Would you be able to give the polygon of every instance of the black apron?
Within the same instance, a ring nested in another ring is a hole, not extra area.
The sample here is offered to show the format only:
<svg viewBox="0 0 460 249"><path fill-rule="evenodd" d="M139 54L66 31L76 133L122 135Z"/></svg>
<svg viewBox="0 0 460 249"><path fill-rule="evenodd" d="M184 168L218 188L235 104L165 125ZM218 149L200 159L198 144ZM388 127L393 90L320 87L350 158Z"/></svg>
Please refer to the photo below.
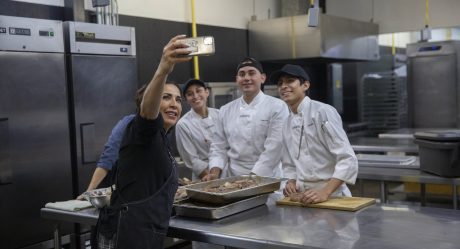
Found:
<svg viewBox="0 0 460 249"><path fill-rule="evenodd" d="M101 234L106 238L110 239L111 243L118 249L158 249L163 248L163 242L166 235L169 224L174 196L178 186L178 179L177 168L175 160L169 155L173 164L170 176L157 192L150 196L142 200L123 204L119 208L112 207L108 207L101 210L98 222L97 237L99 240ZM101 233L100 226L105 227ZM103 246L101 248L113 248Z"/></svg>

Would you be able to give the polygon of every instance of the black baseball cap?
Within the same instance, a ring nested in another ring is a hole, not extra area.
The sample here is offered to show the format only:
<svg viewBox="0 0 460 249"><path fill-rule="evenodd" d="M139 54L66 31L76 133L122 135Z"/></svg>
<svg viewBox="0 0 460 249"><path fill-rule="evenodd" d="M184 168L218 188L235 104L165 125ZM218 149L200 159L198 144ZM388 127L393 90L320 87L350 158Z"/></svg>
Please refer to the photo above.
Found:
<svg viewBox="0 0 460 249"><path fill-rule="evenodd" d="M277 85L279 78L284 75L288 75L301 78L306 81L310 81L309 75L307 74L303 68L297 65L287 64L286 64L281 69L274 72L270 75L270 80L273 84Z"/></svg>
<svg viewBox="0 0 460 249"><path fill-rule="evenodd" d="M238 65L236 71L238 72L240 68L248 66L256 68L260 73L263 73L263 68L260 62L255 59L250 57L245 57L247 58L242 59Z"/></svg>
<svg viewBox="0 0 460 249"><path fill-rule="evenodd" d="M184 97L185 95L185 94L189 87L193 85L198 85L204 87L205 89L207 88L206 83L198 79L192 79L194 78L190 79L185 83L185 84L183 88L183 92L182 90Z"/></svg>

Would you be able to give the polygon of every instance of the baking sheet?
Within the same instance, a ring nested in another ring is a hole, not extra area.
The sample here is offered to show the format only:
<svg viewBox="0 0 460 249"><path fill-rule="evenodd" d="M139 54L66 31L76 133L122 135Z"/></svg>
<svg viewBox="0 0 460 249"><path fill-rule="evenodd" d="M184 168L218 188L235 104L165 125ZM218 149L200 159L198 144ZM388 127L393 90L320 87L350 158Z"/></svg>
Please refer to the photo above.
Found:
<svg viewBox="0 0 460 249"><path fill-rule="evenodd" d="M303 203L290 201L289 196L275 202L279 205L285 205L298 206L312 208L319 208L339 210L350 211L356 211L367 206L371 205L375 203L375 198L355 197L333 197L326 201L321 203L311 204L305 205L301 204Z"/></svg>
<svg viewBox="0 0 460 249"><path fill-rule="evenodd" d="M210 204L202 203L189 199L178 202L174 204L176 215L191 217L210 219L219 219L265 204L268 198L269 194L263 194L238 201L233 203L221 205L214 205Z"/></svg>
<svg viewBox="0 0 460 249"><path fill-rule="evenodd" d="M281 180L276 178L264 177L259 176L255 175L244 175L238 176L225 178L196 184L188 186L185 186L188 197L192 199L207 203L220 204L224 204L233 202L249 197L259 195L266 193L270 193L279 189ZM214 187L224 184L226 182L231 182L246 179L252 179L256 181L257 185L252 187L242 189L224 193L216 193L204 191L203 189L209 186Z"/></svg>

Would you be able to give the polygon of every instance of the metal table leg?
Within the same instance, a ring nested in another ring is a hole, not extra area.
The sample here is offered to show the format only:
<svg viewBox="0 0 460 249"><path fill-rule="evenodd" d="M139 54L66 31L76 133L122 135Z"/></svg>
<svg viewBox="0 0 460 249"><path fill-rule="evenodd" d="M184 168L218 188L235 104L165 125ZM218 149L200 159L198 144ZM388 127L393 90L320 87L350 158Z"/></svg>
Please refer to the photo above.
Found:
<svg viewBox="0 0 460 249"><path fill-rule="evenodd" d="M453 184L453 206L454 210L457 210L457 188L456 184Z"/></svg>
<svg viewBox="0 0 460 249"><path fill-rule="evenodd" d="M55 225L54 230L54 248L57 249L61 249L61 244L62 246L61 239L60 228L60 224L58 221Z"/></svg>
<svg viewBox="0 0 460 249"><path fill-rule="evenodd" d="M380 198L382 203L386 203L387 201L387 194L386 183L384 181L380 181Z"/></svg>
<svg viewBox="0 0 460 249"><path fill-rule="evenodd" d="M421 206L426 206L426 187L425 183L420 183L420 188Z"/></svg>

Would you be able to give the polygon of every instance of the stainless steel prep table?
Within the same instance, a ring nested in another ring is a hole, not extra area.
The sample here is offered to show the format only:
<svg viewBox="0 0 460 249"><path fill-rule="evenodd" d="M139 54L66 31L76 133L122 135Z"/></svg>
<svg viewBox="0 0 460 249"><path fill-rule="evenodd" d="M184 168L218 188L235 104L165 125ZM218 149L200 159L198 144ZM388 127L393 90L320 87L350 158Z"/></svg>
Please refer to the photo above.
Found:
<svg viewBox="0 0 460 249"><path fill-rule="evenodd" d="M414 139L413 133L417 132L430 130L428 131L439 130L444 130L446 129L438 128L399 128L401 129L397 129L389 131L384 133L378 134L379 139L380 138L399 139Z"/></svg>
<svg viewBox="0 0 460 249"><path fill-rule="evenodd" d="M267 204L217 221L176 216L171 219L168 236L183 239L243 248L327 248L384 249L439 248L450 249L457 248L460 243L460 211L445 209L396 205L374 205L355 212L285 206L275 206L273 196ZM60 222L74 222L95 225L98 213L93 209L76 212L68 212L42 208L41 213L42 217Z"/></svg>
<svg viewBox="0 0 460 249"><path fill-rule="evenodd" d="M400 139L385 138L369 137L355 137L349 139L352 147L355 153L364 152L395 153L395 152L402 153L407 153L418 154L418 145L414 144L413 139L406 138L404 139L400 138Z"/></svg>
<svg viewBox="0 0 460 249"><path fill-rule="evenodd" d="M453 189L452 194L453 204L453 208L457 209L458 198L457 193L457 185L460 185L460 178L448 178L426 173L417 169L413 169L377 167L373 166L367 167L360 165L358 173L358 180L364 179L365 180L375 180L380 182L380 198L383 204L387 201L387 193L386 182L407 182L420 183L421 188L420 192L421 196L421 203L424 207L426 202L425 184L446 184L451 185Z"/></svg>

